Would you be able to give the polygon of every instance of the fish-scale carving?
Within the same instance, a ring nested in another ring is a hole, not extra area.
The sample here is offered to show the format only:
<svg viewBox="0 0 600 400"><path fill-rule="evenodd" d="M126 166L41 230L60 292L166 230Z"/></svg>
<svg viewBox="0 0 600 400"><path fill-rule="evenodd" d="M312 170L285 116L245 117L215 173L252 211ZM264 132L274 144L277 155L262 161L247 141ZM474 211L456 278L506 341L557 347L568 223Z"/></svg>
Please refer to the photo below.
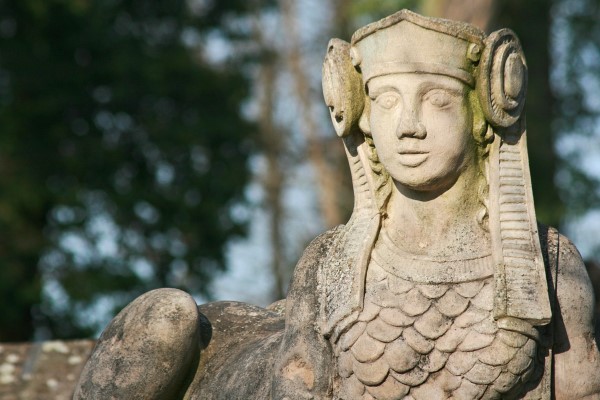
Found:
<svg viewBox="0 0 600 400"><path fill-rule="evenodd" d="M338 368L339 374L342 378L346 378L350 377L353 373L353 364L354 358L350 351L343 351L338 357Z"/></svg>
<svg viewBox="0 0 600 400"><path fill-rule="evenodd" d="M414 387L421 384L426 380L429 375L426 371L424 371L418 367L416 367L411 370L405 373L398 373L394 371L390 372L395 379L402 383L411 387Z"/></svg>
<svg viewBox="0 0 600 400"><path fill-rule="evenodd" d="M365 387L363 383L359 381L356 376L353 375L348 378L343 380L340 390L339 394L339 398L345 400L356 399L360 399L365 391Z"/></svg>
<svg viewBox="0 0 600 400"><path fill-rule="evenodd" d="M424 296L430 299L436 299L440 297L446 293L449 288L449 285L437 284L419 284L418 288Z"/></svg>
<svg viewBox="0 0 600 400"><path fill-rule="evenodd" d="M411 393L416 400L420 400L443 399L447 397L447 396L441 388L437 385L432 382L427 381L423 384L411 390Z"/></svg>
<svg viewBox="0 0 600 400"><path fill-rule="evenodd" d="M472 368L478 360L476 354L473 352L464 352L456 351L450 355L446 364L446 369L451 373L457 376L462 376Z"/></svg>
<svg viewBox="0 0 600 400"><path fill-rule="evenodd" d="M435 343L425 338L412 327L409 327L404 329L402 336L405 340L407 344L420 354L428 354L432 350Z"/></svg>
<svg viewBox="0 0 600 400"><path fill-rule="evenodd" d="M467 334L465 338L458 347L459 351L469 352L481 349L490 345L494 340L495 336L491 335L487 335L481 334L474 330L470 330Z"/></svg>
<svg viewBox="0 0 600 400"><path fill-rule="evenodd" d="M384 381L384 382L377 386L367 386L366 388L369 393L375 398L379 400L398 400L403 399L405 395L410 391L410 387L399 382L390 374Z"/></svg>
<svg viewBox="0 0 600 400"><path fill-rule="evenodd" d="M484 349L483 349L477 353L478 359L482 362L488 365L495 366L501 366L505 365L513 358L516 353L518 349L507 345L501 340L496 336L492 344Z"/></svg>
<svg viewBox="0 0 600 400"><path fill-rule="evenodd" d="M474 366L463 376L473 383L487 385L491 383L498 377L502 370L499 368L487 365L480 362L476 362Z"/></svg>
<svg viewBox="0 0 600 400"><path fill-rule="evenodd" d="M416 320L413 327L424 337L430 339L436 339L444 334L449 329L452 324L452 320L441 313L434 307L432 307Z"/></svg>
<svg viewBox="0 0 600 400"><path fill-rule="evenodd" d="M380 311L379 316L383 321L391 325L400 327L404 327L412 325L416 318L407 315L398 308L385 308Z"/></svg>
<svg viewBox="0 0 600 400"><path fill-rule="evenodd" d="M452 289L447 291L445 295L435 302L435 306L440 312L449 317L456 317L462 314L469 305L469 300L456 292L456 291Z"/></svg>
<svg viewBox="0 0 600 400"><path fill-rule="evenodd" d="M471 326L489 317L489 313L472 305L467 309L467 311L462 314L455 319L454 323L457 327L466 328Z"/></svg>
<svg viewBox="0 0 600 400"><path fill-rule="evenodd" d="M342 337L340 344L343 351L348 350L352 346L365 330L367 324L364 322L358 322L351 327Z"/></svg>
<svg viewBox="0 0 600 400"><path fill-rule="evenodd" d="M531 366L533 360L530 356L523 351L518 351L514 358L507 364L507 370L516 375L521 375L527 368Z"/></svg>
<svg viewBox="0 0 600 400"><path fill-rule="evenodd" d="M459 327L455 322L450 329L440 338L436 340L435 347L442 352L454 352L458 346L462 341L468 332L469 330Z"/></svg>
<svg viewBox="0 0 600 400"><path fill-rule="evenodd" d="M453 397L457 399L468 399L473 400L480 399L484 392L487 386L483 385L479 385L471 382L469 380L463 379L461 383L460 387L453 392Z"/></svg>
<svg viewBox="0 0 600 400"><path fill-rule="evenodd" d="M463 378L452 374L446 369L442 369L442 370L436 373L431 375L430 378L432 382L436 384L446 392L450 393L459 387Z"/></svg>
<svg viewBox="0 0 600 400"><path fill-rule="evenodd" d="M539 365L540 364L536 365L536 360L532 359L532 365L525 370L521 375L521 381L523 382L527 382L531 380L535 380L540 378L543 373L543 368L540 368Z"/></svg>
<svg viewBox="0 0 600 400"><path fill-rule="evenodd" d="M501 393L505 393L512 389L517 381L519 380L519 377L515 375L508 371L503 371L494 382L494 388Z"/></svg>
<svg viewBox="0 0 600 400"><path fill-rule="evenodd" d="M490 282L483 286L483 287L478 294L471 299L471 303L480 309L490 311L492 311L493 307L493 299L494 293L493 286Z"/></svg>
<svg viewBox="0 0 600 400"><path fill-rule="evenodd" d="M496 389L492 386L488 386L488 387L484 393L481 398L483 399L490 400L497 400L502 398L502 394L495 390Z"/></svg>
<svg viewBox="0 0 600 400"><path fill-rule="evenodd" d="M532 356L532 358L539 359L540 361L544 359L544 357L536 350L538 349L536 341L530 338L529 337L526 343L523 347L524 351ZM542 356L540 357L537 356Z"/></svg>
<svg viewBox="0 0 600 400"><path fill-rule="evenodd" d="M483 280L479 280L477 281L467 282L456 284L453 288L457 293L464 297L469 298L473 297L478 294L481 290L486 281Z"/></svg>
<svg viewBox="0 0 600 400"><path fill-rule="evenodd" d="M388 279L389 274L383 269L376 264L372 264L369 268L367 272L367 279L371 282L380 282L384 280Z"/></svg>
<svg viewBox="0 0 600 400"><path fill-rule="evenodd" d="M376 400L370 393L366 392L363 395L362 400Z"/></svg>
<svg viewBox="0 0 600 400"><path fill-rule="evenodd" d="M499 338L505 343L510 346L519 348L525 345L528 339L527 337L516 332L508 331L504 330L500 330L498 333Z"/></svg>
<svg viewBox="0 0 600 400"><path fill-rule="evenodd" d="M520 395L514 391L515 386L527 381L530 375L540 372L534 364L537 344L522 334L501 329L492 317L492 280L445 285L439 290L433 285L417 284L389 275L376 282L367 282L363 309L350 329L341 335L337 350L340 387L335 398L340 400L369 399L377 400L394 399L495 399ZM402 289L400 294L393 293L388 287L391 282Z"/></svg>
<svg viewBox="0 0 600 400"><path fill-rule="evenodd" d="M401 338L387 345L384 354L384 358L392 370L400 373L408 371L415 367L420 362L420 355Z"/></svg>
<svg viewBox="0 0 600 400"><path fill-rule="evenodd" d="M491 318L487 318L472 326L472 330L473 329L481 334L494 335L498 332L498 326L496 322Z"/></svg>
<svg viewBox="0 0 600 400"><path fill-rule="evenodd" d="M415 287L415 283L400 278L392 275L388 276L388 284L389 290L396 294L401 294L407 292Z"/></svg>
<svg viewBox="0 0 600 400"><path fill-rule="evenodd" d="M361 313L358 318L359 322L360 321L368 322L374 319L379 313L381 309L381 307L371 302L366 302L368 303L365 303L364 307Z"/></svg>
<svg viewBox="0 0 600 400"><path fill-rule="evenodd" d="M403 330L403 328L390 325L385 322L380 318L376 318L376 319L368 323L366 331L368 335L377 340L386 343L390 342L399 337Z"/></svg>
<svg viewBox="0 0 600 400"><path fill-rule="evenodd" d="M351 352L354 356L356 360L362 363L367 362L372 362L380 358L384 351L385 344L371 337L366 333L363 333L351 347Z"/></svg>
<svg viewBox="0 0 600 400"><path fill-rule="evenodd" d="M353 364L353 369L356 376L363 384L372 386L380 384L387 377L389 370L388 364L384 360L383 358L380 358L374 362L370 363L362 363L355 360Z"/></svg>
<svg viewBox="0 0 600 400"><path fill-rule="evenodd" d="M428 355L421 357L421 362L420 367L425 371L431 373L436 372L443 368L449 356L449 353L442 352L434 348Z"/></svg>
<svg viewBox="0 0 600 400"><path fill-rule="evenodd" d="M372 302L381 307L398 307L404 300L406 293L398 295L390 291L387 287L387 280L376 284L369 293L365 295L365 300Z"/></svg>
<svg viewBox="0 0 600 400"><path fill-rule="evenodd" d="M431 301L422 295L420 291L416 288L414 288L404 295L402 301L399 305L400 309L405 313L410 316L417 316L423 314L431 305Z"/></svg>

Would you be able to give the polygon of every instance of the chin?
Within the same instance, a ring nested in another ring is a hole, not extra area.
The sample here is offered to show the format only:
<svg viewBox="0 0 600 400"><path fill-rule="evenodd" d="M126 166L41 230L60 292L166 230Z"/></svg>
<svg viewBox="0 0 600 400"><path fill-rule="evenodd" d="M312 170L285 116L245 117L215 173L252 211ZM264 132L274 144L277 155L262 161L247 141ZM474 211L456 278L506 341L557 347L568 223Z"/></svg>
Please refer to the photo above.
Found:
<svg viewBox="0 0 600 400"><path fill-rule="evenodd" d="M457 180L451 176L430 176L415 174L409 174L411 175L396 176L392 176L397 186L416 192L429 193L439 193L448 190Z"/></svg>

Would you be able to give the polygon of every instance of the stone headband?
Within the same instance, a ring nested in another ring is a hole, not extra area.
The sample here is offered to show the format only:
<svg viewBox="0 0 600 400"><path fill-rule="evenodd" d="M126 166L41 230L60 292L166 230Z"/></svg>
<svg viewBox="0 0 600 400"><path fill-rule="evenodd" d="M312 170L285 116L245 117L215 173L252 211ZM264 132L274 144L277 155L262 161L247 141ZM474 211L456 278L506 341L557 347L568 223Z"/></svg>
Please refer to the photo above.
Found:
<svg viewBox="0 0 600 400"><path fill-rule="evenodd" d="M422 17L405 9L391 16L362 28L353 35L351 55L353 64L360 69L364 84L374 77L396 73L428 73L446 75L460 80L472 87L475 87L474 68L480 58L483 45L483 34L470 25L462 23Z"/></svg>

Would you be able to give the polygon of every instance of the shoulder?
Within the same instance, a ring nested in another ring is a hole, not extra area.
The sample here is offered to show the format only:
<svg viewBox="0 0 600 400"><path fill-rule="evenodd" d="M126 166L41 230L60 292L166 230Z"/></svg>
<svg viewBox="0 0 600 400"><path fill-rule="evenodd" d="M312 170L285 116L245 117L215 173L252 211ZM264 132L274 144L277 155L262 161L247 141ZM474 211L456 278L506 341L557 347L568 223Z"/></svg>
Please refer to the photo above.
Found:
<svg viewBox="0 0 600 400"><path fill-rule="evenodd" d="M598 350L594 329L594 295L591 283L581 256L572 242L553 228L540 226L540 240L551 278L550 294L553 301L553 319L552 328L554 339L553 349L554 355L554 382L555 396L557 400L583 398L600 398L600 380L597 375L600 370L600 354Z"/></svg>
<svg viewBox="0 0 600 400"><path fill-rule="evenodd" d="M294 270L290 292L294 290L294 286L303 286L304 281L312 279L316 279L319 265L325 261L338 238L343 234L345 226L340 225L321 234L311 241L304 251Z"/></svg>
<svg viewBox="0 0 600 400"><path fill-rule="evenodd" d="M294 269L287 296L285 302L286 316L294 315L293 320L297 322L309 318L313 318L318 309L318 288L319 282L318 278L322 263L328 258L331 251L340 235L343 230L344 226L338 226L319 235L307 246ZM300 314L306 316L306 318L300 318Z"/></svg>
<svg viewBox="0 0 600 400"><path fill-rule="evenodd" d="M565 279L584 280L584 283L589 283L589 278L582 258L577 248L567 237L563 235L555 228L539 224L540 242L546 265L552 275L555 285L560 283L556 281L556 277Z"/></svg>
<svg viewBox="0 0 600 400"><path fill-rule="evenodd" d="M552 279L550 290L554 303L553 311L556 315L556 320L559 330L561 325L573 334L587 334L593 325L594 299L593 288L582 258L575 245L565 236L559 233L557 229L540 225L540 240L546 263ZM559 339L561 332L557 332Z"/></svg>

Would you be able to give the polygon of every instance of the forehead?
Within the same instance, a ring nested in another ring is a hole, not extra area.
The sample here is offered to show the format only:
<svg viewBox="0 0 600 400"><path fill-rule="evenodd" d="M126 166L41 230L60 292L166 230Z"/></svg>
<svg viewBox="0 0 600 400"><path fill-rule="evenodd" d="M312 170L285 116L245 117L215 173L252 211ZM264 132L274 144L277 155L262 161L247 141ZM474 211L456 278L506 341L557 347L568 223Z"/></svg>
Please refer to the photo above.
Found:
<svg viewBox="0 0 600 400"><path fill-rule="evenodd" d="M375 77L368 81L367 88L369 92L377 91L383 88L392 88L400 92L423 88L426 89L440 88L454 91L463 92L468 88L466 84L455 78L440 74L420 73L393 73L395 74L384 75Z"/></svg>

